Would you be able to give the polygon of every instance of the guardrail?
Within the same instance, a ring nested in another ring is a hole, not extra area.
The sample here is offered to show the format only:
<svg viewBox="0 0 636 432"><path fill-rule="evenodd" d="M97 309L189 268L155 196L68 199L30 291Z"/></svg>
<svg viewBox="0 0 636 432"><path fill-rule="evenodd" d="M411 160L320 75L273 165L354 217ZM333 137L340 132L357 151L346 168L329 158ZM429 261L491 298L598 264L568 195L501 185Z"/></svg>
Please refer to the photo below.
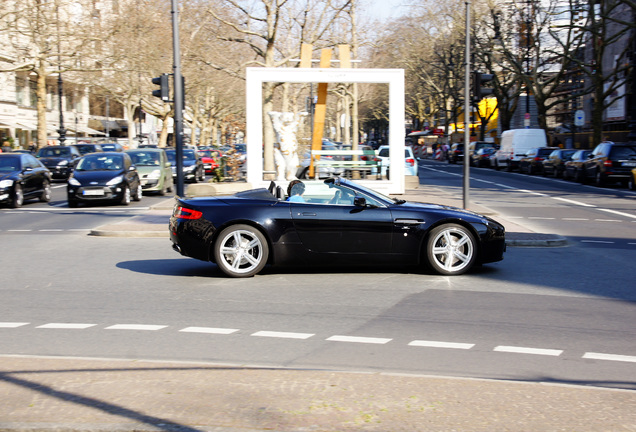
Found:
<svg viewBox="0 0 636 432"><path fill-rule="evenodd" d="M312 150L311 156L314 167L314 178L318 179L318 169L322 167L331 167L335 169L342 169L344 172L344 177L350 178L353 172L359 172L362 178L366 178L369 175L374 175L380 176L380 162L377 158L374 150Z"/></svg>

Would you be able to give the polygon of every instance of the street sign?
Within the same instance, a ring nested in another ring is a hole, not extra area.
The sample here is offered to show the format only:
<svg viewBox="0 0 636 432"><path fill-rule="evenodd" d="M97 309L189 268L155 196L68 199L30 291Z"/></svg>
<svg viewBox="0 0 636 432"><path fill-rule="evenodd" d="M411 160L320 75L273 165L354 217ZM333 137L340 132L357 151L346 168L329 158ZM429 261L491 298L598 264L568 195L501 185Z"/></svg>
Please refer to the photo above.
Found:
<svg viewBox="0 0 636 432"><path fill-rule="evenodd" d="M583 126L585 123L585 112L582 110L578 110L575 112L575 116L574 125L577 126Z"/></svg>

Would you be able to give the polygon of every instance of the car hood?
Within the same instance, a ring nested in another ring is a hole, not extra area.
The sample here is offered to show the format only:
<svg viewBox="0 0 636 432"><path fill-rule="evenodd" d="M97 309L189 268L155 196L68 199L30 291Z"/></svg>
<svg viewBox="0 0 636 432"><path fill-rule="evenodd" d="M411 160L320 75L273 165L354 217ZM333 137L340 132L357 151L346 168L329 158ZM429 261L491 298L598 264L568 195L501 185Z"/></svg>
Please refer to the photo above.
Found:
<svg viewBox="0 0 636 432"><path fill-rule="evenodd" d="M115 171L74 171L73 177L83 185L87 185L93 183L100 185L104 185L109 181L117 176L124 174L124 170L119 170Z"/></svg>
<svg viewBox="0 0 636 432"><path fill-rule="evenodd" d="M425 211L438 210L448 212L452 212L456 213L458 217L466 216L463 218L472 218L477 217L483 220L484 216L474 212L456 207L443 205L438 204L428 203L406 202L398 205L401 210L407 210L416 211L420 210Z"/></svg>
<svg viewBox="0 0 636 432"><path fill-rule="evenodd" d="M136 168L139 175L146 175L158 170L161 171L161 166L153 165L152 166L136 165Z"/></svg>
<svg viewBox="0 0 636 432"><path fill-rule="evenodd" d="M64 161L70 161L70 158L58 157L42 157L38 159L45 165L57 165L59 162Z"/></svg>
<svg viewBox="0 0 636 432"><path fill-rule="evenodd" d="M3 180L16 180L18 176L19 171L14 171L12 172L0 174L0 181Z"/></svg>

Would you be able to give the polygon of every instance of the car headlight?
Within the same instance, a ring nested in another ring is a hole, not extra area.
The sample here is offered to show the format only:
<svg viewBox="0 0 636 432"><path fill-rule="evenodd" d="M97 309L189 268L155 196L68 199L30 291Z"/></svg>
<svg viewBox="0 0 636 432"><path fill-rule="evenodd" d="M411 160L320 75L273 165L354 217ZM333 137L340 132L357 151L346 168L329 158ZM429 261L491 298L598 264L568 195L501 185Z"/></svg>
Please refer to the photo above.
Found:
<svg viewBox="0 0 636 432"><path fill-rule="evenodd" d="M107 186L113 186L123 182L124 177L121 175L115 177L106 183Z"/></svg>
<svg viewBox="0 0 636 432"><path fill-rule="evenodd" d="M12 186L14 182L13 180L1 180L0 183L0 188L8 188Z"/></svg>
<svg viewBox="0 0 636 432"><path fill-rule="evenodd" d="M68 160L63 160L59 162L58 162L57 166L67 166L69 162Z"/></svg>
<svg viewBox="0 0 636 432"><path fill-rule="evenodd" d="M80 187L81 185L81 184L78 180L73 177L71 177L68 179L68 183L73 186Z"/></svg>

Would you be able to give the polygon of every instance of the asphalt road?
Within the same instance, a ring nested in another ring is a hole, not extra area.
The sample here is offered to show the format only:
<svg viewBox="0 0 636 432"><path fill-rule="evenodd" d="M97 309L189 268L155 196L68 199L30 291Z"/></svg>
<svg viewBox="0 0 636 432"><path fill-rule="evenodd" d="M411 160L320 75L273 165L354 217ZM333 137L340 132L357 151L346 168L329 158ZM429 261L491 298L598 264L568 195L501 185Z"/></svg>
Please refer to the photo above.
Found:
<svg viewBox="0 0 636 432"><path fill-rule="evenodd" d="M560 181L474 169L472 198L502 216L531 226L541 232L562 233L572 240L567 248L509 248L504 261L479 268L465 276L451 278L418 273L408 269L355 269L351 273L329 268L316 272L272 268L252 279L227 279L210 264L184 258L172 251L168 239L99 238L87 236L85 230L116 218L124 218L141 212L155 198L149 197L126 208L118 206L66 209L55 190L52 206L31 202L21 210L0 209L3 267L0 277L0 343L2 354L18 354L212 362L216 363L393 372L571 383L636 389L636 310L633 278L636 253L635 195L623 189L590 189ZM461 193L459 167L425 161L421 162L420 181L454 193Z"/></svg>

